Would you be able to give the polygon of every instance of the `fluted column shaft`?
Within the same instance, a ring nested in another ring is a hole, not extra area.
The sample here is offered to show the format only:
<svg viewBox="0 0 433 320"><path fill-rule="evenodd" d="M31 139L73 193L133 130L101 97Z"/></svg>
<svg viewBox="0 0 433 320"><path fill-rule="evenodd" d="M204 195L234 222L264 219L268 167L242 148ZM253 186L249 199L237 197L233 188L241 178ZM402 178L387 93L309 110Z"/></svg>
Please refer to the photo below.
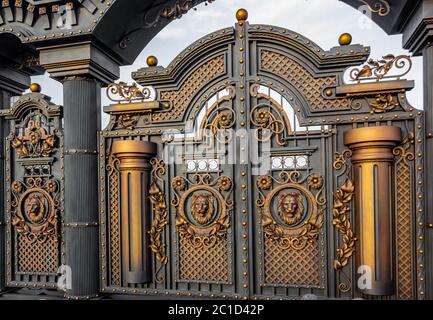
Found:
<svg viewBox="0 0 433 320"><path fill-rule="evenodd" d="M394 246L393 239L394 228L393 224L394 218L393 175L394 159L393 150L401 140L401 129L393 126L378 126L354 129L345 133L344 142L353 152L352 160L354 172L355 188L355 226L357 239L356 256L357 271L369 278L364 284L366 286L358 286L358 290L365 294L374 295L394 295L395 287L394 254L393 250Z"/></svg>
<svg viewBox="0 0 433 320"><path fill-rule="evenodd" d="M97 159L98 141L97 137L100 126L100 118L101 100L100 96L101 86L96 80L81 78L66 78L63 84L64 92L64 114L65 158L64 162L65 170L65 206L64 211L66 264L71 268L72 276L71 288L67 290L67 296L79 298L90 298L95 296L99 293L98 224L98 180Z"/></svg>
<svg viewBox="0 0 433 320"><path fill-rule="evenodd" d="M150 245L148 232L150 229L150 221L149 192L151 166L149 162L150 158L156 154L156 144L142 141L125 140L113 142L112 152L119 160L119 167L121 178L120 200L121 204L121 216L120 220L121 224L122 280L124 285L151 282L151 270Z"/></svg>

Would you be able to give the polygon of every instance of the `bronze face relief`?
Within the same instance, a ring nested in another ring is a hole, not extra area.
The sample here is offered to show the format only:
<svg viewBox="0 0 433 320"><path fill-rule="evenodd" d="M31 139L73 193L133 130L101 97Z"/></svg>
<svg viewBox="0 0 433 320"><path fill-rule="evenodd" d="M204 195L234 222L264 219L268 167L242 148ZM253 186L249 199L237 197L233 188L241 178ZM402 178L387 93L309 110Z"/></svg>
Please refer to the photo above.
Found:
<svg viewBox="0 0 433 320"><path fill-rule="evenodd" d="M31 222L37 224L41 222L44 218L46 210L45 208L44 201L41 195L37 193L34 193L29 195L28 199L25 206L25 212L27 216Z"/></svg>
<svg viewBox="0 0 433 320"><path fill-rule="evenodd" d="M301 194L297 192L287 192L280 195L278 199L278 215L287 225L291 226L297 224L302 218L304 211L303 199Z"/></svg>
<svg viewBox="0 0 433 320"><path fill-rule="evenodd" d="M194 220L199 224L203 226L208 224L212 219L214 211L213 196L208 193L201 192L192 195L191 207L190 208L191 214Z"/></svg>

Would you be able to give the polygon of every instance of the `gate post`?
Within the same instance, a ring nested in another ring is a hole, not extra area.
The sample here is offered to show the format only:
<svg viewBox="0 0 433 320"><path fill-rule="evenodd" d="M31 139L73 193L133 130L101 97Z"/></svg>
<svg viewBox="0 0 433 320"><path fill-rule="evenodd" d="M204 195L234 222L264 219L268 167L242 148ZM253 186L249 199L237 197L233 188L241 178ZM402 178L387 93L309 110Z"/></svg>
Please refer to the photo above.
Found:
<svg viewBox="0 0 433 320"><path fill-rule="evenodd" d="M4 197L5 193L4 168L4 140L8 133L9 128L8 121L3 118L0 118L0 184L0 292L2 292L5 288L6 267L5 262L5 219L4 212L5 214ZM5 110L8 106L9 108L11 93L7 91L2 87L0 87L0 108Z"/></svg>
<svg viewBox="0 0 433 320"><path fill-rule="evenodd" d="M64 95L64 119L65 141L65 203L64 207L66 262L72 273L72 280L71 287L67 290L67 295L73 297L91 297L97 295L99 290L98 273L98 208L97 201L98 197L97 188L98 184L97 165L97 133L100 128L100 92L101 86L96 80L89 78L66 78L63 83Z"/></svg>
<svg viewBox="0 0 433 320"><path fill-rule="evenodd" d="M4 170L5 166L4 161L4 144L5 138L9 133L9 121L5 120L3 116L0 119L0 293L5 289L6 268L5 261L5 216L4 218L5 208L4 204L5 200L5 189ZM0 65L0 109L5 109L9 108L12 95L20 95L30 86L30 78L28 74L14 70L2 62Z"/></svg>
<svg viewBox="0 0 433 320"><path fill-rule="evenodd" d="M393 186L392 182L394 157L393 150L401 141L401 128L392 126L378 126L353 129L344 133L344 142L353 152L352 161L354 170L355 190L355 220L357 241L356 258L357 273L361 267L362 273L368 277L365 288L358 287L359 291L371 295L392 295L395 291L395 268L394 264L393 241L394 210L393 205Z"/></svg>
<svg viewBox="0 0 433 320"><path fill-rule="evenodd" d="M72 283L66 290L66 297L74 299L90 299L98 296L100 290L99 285L98 186L98 134L100 129L101 109L101 88L117 79L119 74L119 64L91 42L74 43L49 47L39 48L41 65L48 71L51 77L63 82L64 106L64 128L65 202L64 207L65 243L66 265L70 267Z"/></svg>

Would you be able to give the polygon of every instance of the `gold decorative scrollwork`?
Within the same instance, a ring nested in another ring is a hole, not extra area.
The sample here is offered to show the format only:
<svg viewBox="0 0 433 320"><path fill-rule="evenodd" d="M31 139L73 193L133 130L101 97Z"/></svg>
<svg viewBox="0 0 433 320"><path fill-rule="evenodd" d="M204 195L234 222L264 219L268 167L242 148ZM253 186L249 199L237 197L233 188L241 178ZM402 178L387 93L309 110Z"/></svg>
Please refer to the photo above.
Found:
<svg viewBox="0 0 433 320"><path fill-rule="evenodd" d="M225 238L227 231L230 227L230 213L234 204L230 198L233 186L233 183L230 177L224 176L214 179L208 174L195 174L192 181L184 177L177 177L173 180L172 185L176 198L172 201L172 205L177 208L176 218L175 222L180 237L186 239L196 248L209 248L214 246L220 240ZM185 190L187 185L192 186L180 195L177 192Z"/></svg>
<svg viewBox="0 0 433 320"><path fill-rule="evenodd" d="M196 5L197 5L197 1L189 0L186 0L182 1L178 1L171 5L166 7L161 11L160 16L167 19L172 20L178 19L180 18ZM207 0L206 3L211 3L216 0Z"/></svg>
<svg viewBox="0 0 433 320"><path fill-rule="evenodd" d="M107 95L108 99L112 101L117 103L126 102L141 101L148 100L151 96L151 92L149 88L145 88L141 89L138 87L136 83L129 85L123 81L118 83L114 83L110 84L107 88ZM116 98L113 96L118 96L122 98L120 99Z"/></svg>
<svg viewBox="0 0 433 320"><path fill-rule="evenodd" d="M390 13L391 9L390 5L387 0L376 0L374 1L374 5L372 5L365 0L358 0L367 6L369 10L373 13L377 13L378 15L382 17L386 16Z"/></svg>
<svg viewBox="0 0 433 320"><path fill-rule="evenodd" d="M350 206L354 193L354 185L352 179L347 179L345 183L337 191L334 199L333 214L333 225L335 226L342 236L343 243L341 247L337 249L337 257L334 262L334 268L339 271L347 265L350 258L353 254L355 250L355 244L357 240L351 227L351 224L349 219L350 211Z"/></svg>
<svg viewBox="0 0 433 320"><path fill-rule="evenodd" d="M323 178L319 173L313 173L302 179L298 171L288 172L284 171L279 173L279 179L269 176L261 176L255 181L261 198L256 201L256 206L259 208L261 216L261 223L264 230L265 236L274 241L281 249L286 250L292 248L296 250L303 250L308 244L316 241L323 224L323 207L327 201L321 195L324 187ZM309 188L318 190L315 196L308 188L303 186L306 181ZM275 182L278 186L265 195L263 191L271 189ZM308 212L304 209L308 207Z"/></svg>
<svg viewBox="0 0 433 320"><path fill-rule="evenodd" d="M345 183L339 188L337 190L334 196L333 211L333 224L342 236L342 244L340 248L337 248L337 256L334 262L334 269L342 271L343 275L347 278L347 282L343 282L339 283L338 287L341 292L348 292L351 288L351 279L343 272L343 268L348 265L349 259L353 256L355 249L355 245L357 240L352 229L350 219L351 201L352 201L355 189L353 181L350 177L351 173L351 167L349 161L353 154L351 150L345 150L341 153L336 153L333 165L334 169L341 171L337 176L338 177L345 175Z"/></svg>
<svg viewBox="0 0 433 320"><path fill-rule="evenodd" d="M382 113L394 110L395 108L399 106L399 104L390 93L386 95L378 95L374 101L370 101L369 104L372 109L375 113Z"/></svg>
<svg viewBox="0 0 433 320"><path fill-rule="evenodd" d="M168 262L168 258L166 254L166 245L161 242L162 235L165 227L168 223L168 211L165 198L165 195L160 185L165 181L161 177L164 175L166 170L164 161L153 157L150 162L152 166L152 184L149 192L154 214L152 225L149 233L150 237L151 249L155 254L158 261L160 261L161 265L166 265Z"/></svg>
<svg viewBox="0 0 433 320"><path fill-rule="evenodd" d="M127 114L120 114L117 119L117 126L123 129L132 130L133 130L137 123L139 119L139 115Z"/></svg>
<svg viewBox="0 0 433 320"><path fill-rule="evenodd" d="M355 68L350 71L350 77L352 81L359 81L357 82L372 80L380 80L392 78L399 78L404 76L408 74L412 67L412 61L409 56L405 55L396 56L392 54L387 54L389 55L383 56L381 60L376 60L370 59L361 69ZM387 75L393 68L400 69L407 69L403 73L395 75Z"/></svg>
<svg viewBox="0 0 433 320"><path fill-rule="evenodd" d="M285 135L291 132L290 123L282 106L274 99L267 95L257 92L261 84L253 84L250 88L250 94L253 98L260 99L266 99L268 103L260 103L256 106L252 107L250 114L251 122L257 129L255 133L257 140L261 142L269 141L274 135L276 138L276 143L281 146L286 145L287 141Z"/></svg>
<svg viewBox="0 0 433 320"><path fill-rule="evenodd" d="M14 181L11 186L13 199L11 205L12 211L12 224L18 233L24 236L31 243L35 242L42 243L46 242L51 236L56 238L58 231L58 213L60 204L58 198L59 182L53 179L46 179L39 177L27 178L24 182L18 181Z"/></svg>
<svg viewBox="0 0 433 320"><path fill-rule="evenodd" d="M218 141L224 143L230 142L233 137L233 133L230 131L236 123L236 114L232 107L226 105L222 105L223 102L231 101L235 96L235 88L232 86L226 86L229 94L222 97L217 100L207 111L205 116L202 122L201 129L203 129L203 132L207 138L214 138Z"/></svg>
<svg viewBox="0 0 433 320"><path fill-rule="evenodd" d="M401 145L394 148L393 150L393 154L402 158L406 165L407 163L408 165L408 161L412 161L416 158L412 152L407 152L414 143L415 139L415 135L413 132L409 132L409 133L403 140Z"/></svg>
<svg viewBox="0 0 433 320"><path fill-rule="evenodd" d="M28 122L23 134L19 135L18 137L14 136L11 143L12 146L16 151L19 158L34 157L49 157L53 153L55 144L56 138L55 134L48 134L47 128L44 128L42 123L41 123L44 119L42 115L34 115Z"/></svg>

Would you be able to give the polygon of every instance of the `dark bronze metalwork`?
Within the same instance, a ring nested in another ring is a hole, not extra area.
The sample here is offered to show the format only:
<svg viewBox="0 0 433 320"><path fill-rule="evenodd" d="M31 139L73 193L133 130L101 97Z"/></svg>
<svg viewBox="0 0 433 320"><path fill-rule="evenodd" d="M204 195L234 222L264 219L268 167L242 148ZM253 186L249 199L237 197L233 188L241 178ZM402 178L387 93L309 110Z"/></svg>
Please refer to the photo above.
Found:
<svg viewBox="0 0 433 320"><path fill-rule="evenodd" d="M62 244L62 231L64 227L61 216L63 211L64 201L63 183L64 179L63 168L63 131L61 122L62 112L62 107L50 103L50 98L38 92L23 95L10 109L2 110L0 114L8 120L11 126L11 131L6 140L6 178L7 212L6 216L7 240L6 256L7 260L7 285L15 287L55 288L58 277L58 267L65 262L62 255L64 248Z"/></svg>
<svg viewBox="0 0 433 320"><path fill-rule="evenodd" d="M5 145L5 218L0 211L0 236L5 235L6 269L0 260L0 290L6 287L54 288L59 264L70 264L75 270L72 288L65 293L72 299L88 299L102 294L176 297L254 299L297 299L312 293L320 298L417 299L431 298L432 279L431 256L431 177L433 172L423 161L432 153L431 130L430 90L426 88L426 114L411 107L405 93L414 87L414 82L400 79L407 74L393 75L408 57L391 55L366 63L371 49L351 43L350 35L339 37L340 47L325 50L295 32L274 26L248 24L248 11L238 10L236 27L217 31L190 45L165 69L152 57L147 66L132 74L138 85L114 84L109 88L121 96L105 109L111 120L96 140L100 83L107 86L119 76L119 65L130 64L158 30L203 1L154 1L128 0L127 6L119 1L8 1L0 7L1 60L0 85L3 91L19 93L30 84L28 76L47 71L53 78L63 81L65 92L65 128L67 136L64 147L61 109L35 90L2 114L13 128ZM433 52L428 34L432 23L423 1L343 1L357 7L364 4L376 22L391 33L404 33L404 46L426 58L426 84L430 83ZM359 172L376 162L390 171L380 171L380 184L390 201L380 206L390 217L376 216L372 227L383 228L383 242L391 247L375 263L376 278L372 291L359 288L358 266L366 261L364 251L381 252L380 240L370 238L362 219L374 212L359 205L366 189ZM347 152L344 137L354 130L380 131L387 127L397 128L405 138L380 147L369 140L362 151L349 142ZM135 187L143 185L142 199L127 212L124 201L138 196ZM344 71L354 66L353 83L344 83ZM118 145L134 145L134 155L124 153ZM148 217L134 224L125 224L125 217ZM19 71L15 73L3 67L9 58ZM125 177L138 179L142 182L125 186ZM156 148L135 153L143 145L155 144ZM375 159L363 160L364 150L370 150ZM378 275L384 270L395 277L391 279ZM179 156L179 161L172 162L168 154ZM99 266L101 289L95 277ZM126 253L126 244L133 244L131 253ZM191 149L183 148L185 141L191 141ZM10 98L1 97L6 109ZM69 196L64 202L64 187ZM12 47L23 54L14 55ZM415 12L410 18L404 12Z"/></svg>
<svg viewBox="0 0 433 320"><path fill-rule="evenodd" d="M371 138L367 149L358 148L352 132L381 132L390 125L404 137L414 131L419 145L424 141L421 124L424 113L409 106L404 92L413 88L413 81L382 77L381 82L343 83L343 73L348 67L359 66L368 59L369 48L348 44L326 51L296 33L279 27L248 24L246 13L239 10L237 27L219 30L191 45L166 68L152 64L133 73L134 80L143 87L153 87L155 100L115 104L104 109L111 117L110 125L101 133L101 184L101 212L103 229L109 236L101 235L103 268L101 272L103 292L130 294L235 298L299 298L308 292L321 297L345 298L368 297L414 298L418 294L414 277L415 253L404 248L415 245L403 232L416 235L422 227L416 223L407 224L406 208L418 216L416 209L423 205L413 184L408 184L403 191L396 169L410 181L415 181L422 170L411 170L411 160L419 168L424 154L410 151L411 145L396 138L392 145L380 146L381 135L364 134ZM131 288L124 285L119 246L124 232L119 224L121 213L118 199L125 196L120 187L119 162L113 158L113 146L128 140L152 142L159 146L152 163L153 169L149 199L152 204L150 237L152 254L152 277L149 282ZM381 192L386 188L390 201L377 205L389 214L380 215L370 227L375 228L380 225L381 235L389 244L389 251L383 252L378 239L367 241L368 231L360 219L368 214L359 203L366 186L361 183L359 167L369 155L368 149L379 166L386 164L390 171L387 179L380 170ZM381 257L372 266L377 278L371 291L358 288L358 266L366 262L361 247L376 253L378 247ZM235 140L240 143L234 162L226 161L225 154L231 154L230 147ZM204 155L200 152L221 145L226 151ZM413 201L412 205L401 207L408 197ZM192 141L192 149L182 147L186 141ZM391 279L383 277L383 272L398 276ZM262 157L258 162L249 157L254 154ZM172 162L169 153L178 156L178 161ZM390 158L382 162L385 152ZM398 253L397 261L392 253Z"/></svg>

